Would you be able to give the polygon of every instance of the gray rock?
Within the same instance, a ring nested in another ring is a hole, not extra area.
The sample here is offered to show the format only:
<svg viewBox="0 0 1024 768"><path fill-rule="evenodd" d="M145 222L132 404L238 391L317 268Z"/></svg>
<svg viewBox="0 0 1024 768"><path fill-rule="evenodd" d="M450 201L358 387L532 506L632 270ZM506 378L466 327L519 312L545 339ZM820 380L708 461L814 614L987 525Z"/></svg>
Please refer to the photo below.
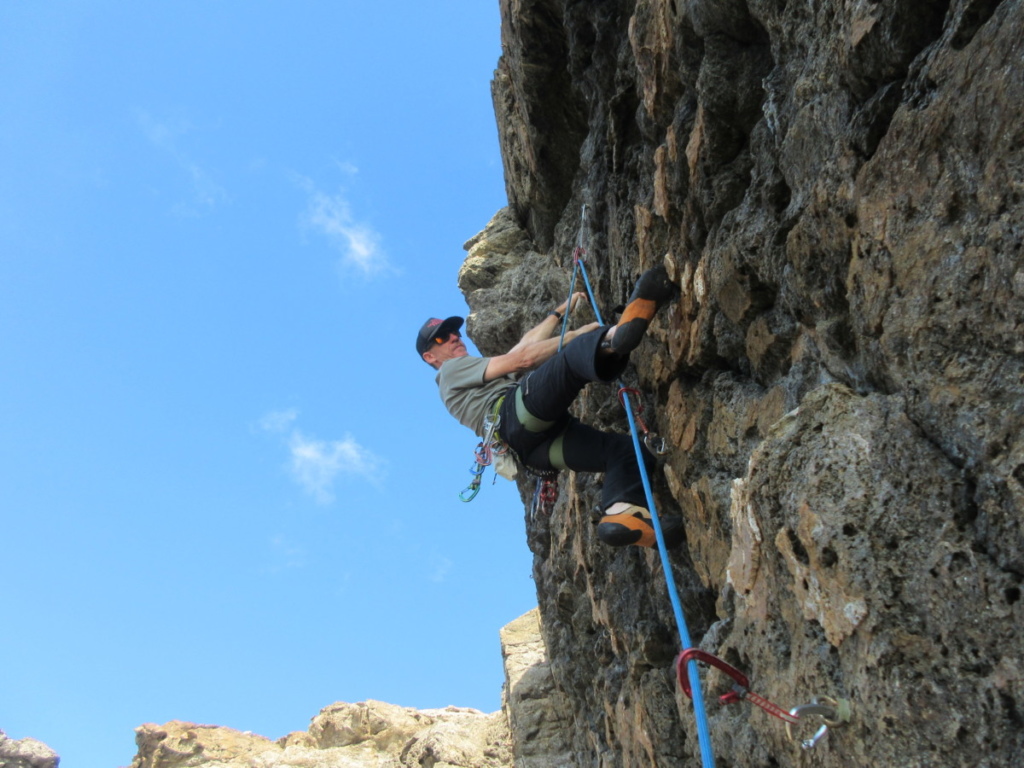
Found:
<svg viewBox="0 0 1024 768"><path fill-rule="evenodd" d="M1024 756L1024 648L1021 586L1024 576L1024 147L1024 9L1021 2L742 2L501 0L503 51L492 86L510 205L500 218L521 228L512 246L475 242L463 286L473 312L469 333L501 353L566 291L582 204L588 205L587 268L606 319L643 268L664 263L683 291L657 318L626 379L646 392L647 419L671 446L653 482L659 508L685 516L689 540L670 560L694 642L742 667L756 690L788 708L820 695L850 700L853 718L805 755L777 720L747 704L710 705L712 741L728 765L1013 766ZM576 765L684 766L698 759L692 706L677 692L671 663L680 646L658 558L645 551L608 551L595 540L593 525L599 478L566 475L553 515L526 519L550 674L570 710L565 737ZM625 428L610 388L594 387L578 401L580 417L599 427ZM719 673L705 674L711 694L725 687ZM533 484L520 480L526 504Z"/></svg>
<svg viewBox="0 0 1024 768"><path fill-rule="evenodd" d="M555 686L542 637L539 612L535 609L502 628L500 635L506 675L503 708L509 719L516 768L565 768L576 764L567 736L571 729L572 713L565 698Z"/></svg>

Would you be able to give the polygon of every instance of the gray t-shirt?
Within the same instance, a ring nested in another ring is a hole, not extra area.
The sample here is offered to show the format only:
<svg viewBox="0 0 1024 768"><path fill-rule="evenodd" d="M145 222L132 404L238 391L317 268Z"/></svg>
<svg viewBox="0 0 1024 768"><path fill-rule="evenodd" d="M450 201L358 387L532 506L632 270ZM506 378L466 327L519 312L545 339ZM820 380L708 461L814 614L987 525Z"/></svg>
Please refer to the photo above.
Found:
<svg viewBox="0 0 1024 768"><path fill-rule="evenodd" d="M502 376L486 383L483 378L490 358L481 358L468 355L444 361L435 379L438 385L441 398L449 412L462 424L470 428L479 436L484 437L484 419L489 413L495 401L515 380L510 376Z"/></svg>

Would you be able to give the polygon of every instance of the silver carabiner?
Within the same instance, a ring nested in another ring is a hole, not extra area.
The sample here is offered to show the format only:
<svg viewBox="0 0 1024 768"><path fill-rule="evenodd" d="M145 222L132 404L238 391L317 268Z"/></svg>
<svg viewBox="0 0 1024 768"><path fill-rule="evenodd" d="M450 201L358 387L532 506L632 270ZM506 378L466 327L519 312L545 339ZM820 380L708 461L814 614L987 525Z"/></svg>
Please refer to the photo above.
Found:
<svg viewBox="0 0 1024 768"><path fill-rule="evenodd" d="M667 443L665 439L649 432L645 435L644 442L648 449L655 455L662 456L668 453Z"/></svg>
<svg viewBox="0 0 1024 768"><path fill-rule="evenodd" d="M842 699L838 700L823 696L815 696L810 704L797 706L790 710L790 714L801 719L808 717L819 717L824 721L812 737L800 741L801 747L806 750L814 748L819 741L826 736L830 726L834 727L850 721L850 704L848 700ZM792 740L796 741L793 735L792 724L787 722L786 727L788 737Z"/></svg>

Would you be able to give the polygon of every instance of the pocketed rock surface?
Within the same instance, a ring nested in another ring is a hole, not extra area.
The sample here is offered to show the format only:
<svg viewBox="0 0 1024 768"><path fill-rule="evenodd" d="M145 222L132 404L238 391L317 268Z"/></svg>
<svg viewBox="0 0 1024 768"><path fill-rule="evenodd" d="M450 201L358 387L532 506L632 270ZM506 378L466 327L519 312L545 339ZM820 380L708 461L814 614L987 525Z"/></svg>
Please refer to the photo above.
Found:
<svg viewBox="0 0 1024 768"><path fill-rule="evenodd" d="M669 444L652 484L661 513L683 515L689 540L669 558L694 644L742 669L755 691L789 709L820 695L849 701L853 717L806 752L789 739L781 722L749 704L717 705L728 684L720 673L704 673L712 741L719 766L1015 766L1024 761L1024 698L1021 582L1024 577L1024 204L1024 7L1012 0L783 3L772 0L501 0L503 52L492 84L509 204L470 242L460 282L472 311L467 330L484 354L500 353L565 297L586 204L585 263L602 315L612 321L641 270L664 263L682 294L659 315L624 380L644 392L645 419ZM525 519L552 679L573 713L566 727L575 766L691 766L699 757L692 705L677 691L672 664L680 645L658 557L647 551L605 549L594 536L599 479L565 474L554 509ZM579 402L578 416L600 427L627 428L612 386L592 386ZM527 508L535 485L520 480Z"/></svg>

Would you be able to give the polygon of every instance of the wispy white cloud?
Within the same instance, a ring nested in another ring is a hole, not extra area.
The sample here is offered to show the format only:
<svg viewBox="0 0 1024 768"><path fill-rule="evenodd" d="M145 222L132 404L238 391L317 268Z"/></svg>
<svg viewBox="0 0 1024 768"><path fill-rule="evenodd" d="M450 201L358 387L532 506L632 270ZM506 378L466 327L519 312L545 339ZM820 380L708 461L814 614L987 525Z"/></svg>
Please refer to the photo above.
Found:
<svg viewBox="0 0 1024 768"><path fill-rule="evenodd" d="M137 111L136 118L139 126L145 136L156 149L170 158L178 169L187 177L191 192L189 200L176 204L174 209L176 213L187 215L196 215L207 212L228 199L227 192L214 178L210 172L198 163L181 147L182 137L193 131L193 125L183 120L161 120L144 111Z"/></svg>
<svg viewBox="0 0 1024 768"><path fill-rule="evenodd" d="M318 503L327 504L334 500L334 485L339 476L346 475L360 476L372 480L378 477L380 461L373 453L360 445L348 434L343 440L321 440L307 437L295 429L291 435L289 446L291 455L290 468L295 479Z"/></svg>
<svg viewBox="0 0 1024 768"><path fill-rule="evenodd" d="M328 195L321 192L315 192L310 196L307 216L310 226L325 235L342 254L343 261L367 275L376 273L386 265L380 246L380 236L368 226L354 221L347 201L340 195Z"/></svg>
<svg viewBox="0 0 1024 768"><path fill-rule="evenodd" d="M299 220L304 228L324 236L335 250L341 253L340 267L345 271L355 271L366 277L374 277L391 270L382 242L380 234L369 225L356 219L346 196L341 191L331 194L322 191L308 178L295 176L297 182L307 195L307 205ZM347 165L343 168L349 173L356 173L354 166Z"/></svg>
<svg viewBox="0 0 1024 768"><path fill-rule="evenodd" d="M336 486L343 478L357 477L377 484L382 480L384 461L347 433L341 440L327 440L309 436L294 426L299 414L295 409L268 412L257 423L262 431L285 437L288 454L288 470L295 482L319 504L330 504L335 500Z"/></svg>

